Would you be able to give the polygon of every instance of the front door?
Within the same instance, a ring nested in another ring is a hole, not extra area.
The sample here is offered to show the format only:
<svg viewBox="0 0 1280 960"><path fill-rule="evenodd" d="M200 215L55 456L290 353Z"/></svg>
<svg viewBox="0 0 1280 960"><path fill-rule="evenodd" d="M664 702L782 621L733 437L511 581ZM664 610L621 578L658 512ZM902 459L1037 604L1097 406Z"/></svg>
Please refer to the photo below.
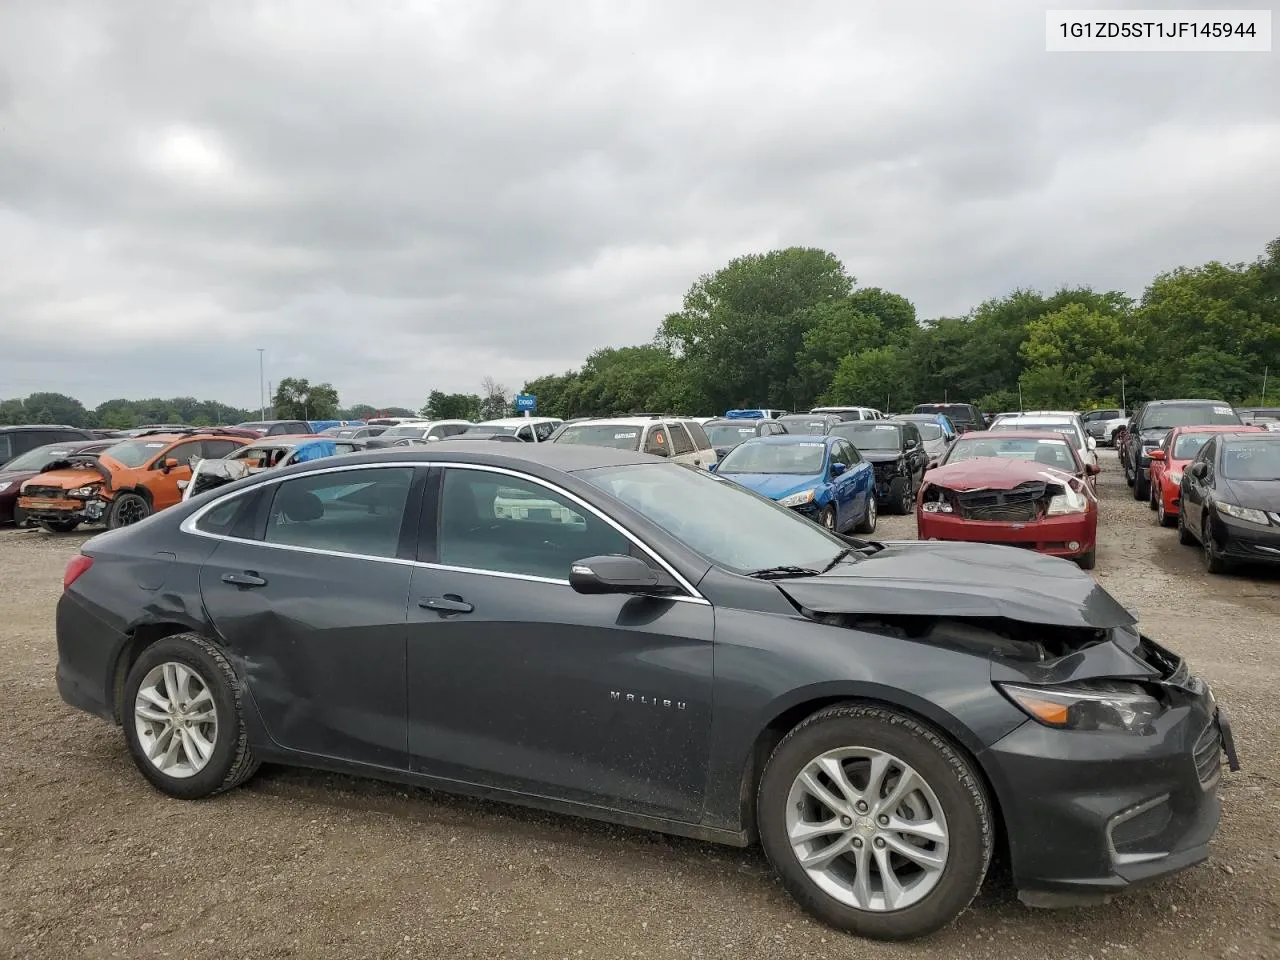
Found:
<svg viewBox="0 0 1280 960"><path fill-rule="evenodd" d="M572 563L585 557L640 551L612 525L571 497L525 476L458 466L436 473L438 531L424 531L422 563L414 572L409 607L408 685L410 762L414 771L449 779L691 822L700 819L705 787L711 717L713 611L705 603L615 595L581 596L567 584Z"/></svg>
<svg viewBox="0 0 1280 960"><path fill-rule="evenodd" d="M401 555L413 547L413 537L400 538L406 512L415 531L421 496L410 496L414 468L387 466L308 474L269 486L264 493L270 501L253 539L223 538L201 571L201 594L212 623L234 654L270 738L279 746L303 753L402 770L407 767L405 690L406 608L412 573L412 559Z"/></svg>

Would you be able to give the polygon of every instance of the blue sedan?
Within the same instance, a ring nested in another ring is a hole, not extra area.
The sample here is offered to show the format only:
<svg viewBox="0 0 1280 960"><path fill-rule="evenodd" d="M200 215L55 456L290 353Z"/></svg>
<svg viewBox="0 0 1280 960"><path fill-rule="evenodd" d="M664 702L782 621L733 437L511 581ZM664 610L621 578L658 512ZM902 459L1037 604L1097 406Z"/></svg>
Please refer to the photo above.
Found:
<svg viewBox="0 0 1280 960"><path fill-rule="evenodd" d="M837 436L785 435L749 439L731 450L714 468L717 474L797 511L838 533L852 528L861 534L875 531L877 517L873 465L862 458L850 441Z"/></svg>

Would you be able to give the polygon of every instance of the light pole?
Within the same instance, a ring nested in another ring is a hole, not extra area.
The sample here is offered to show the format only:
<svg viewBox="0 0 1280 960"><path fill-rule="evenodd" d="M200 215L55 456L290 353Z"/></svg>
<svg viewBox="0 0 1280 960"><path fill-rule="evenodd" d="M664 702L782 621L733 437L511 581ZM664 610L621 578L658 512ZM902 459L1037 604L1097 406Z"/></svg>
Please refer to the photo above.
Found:
<svg viewBox="0 0 1280 960"><path fill-rule="evenodd" d="M265 391L264 368L264 348L257 348L259 353L260 369L260 419L265 420Z"/></svg>

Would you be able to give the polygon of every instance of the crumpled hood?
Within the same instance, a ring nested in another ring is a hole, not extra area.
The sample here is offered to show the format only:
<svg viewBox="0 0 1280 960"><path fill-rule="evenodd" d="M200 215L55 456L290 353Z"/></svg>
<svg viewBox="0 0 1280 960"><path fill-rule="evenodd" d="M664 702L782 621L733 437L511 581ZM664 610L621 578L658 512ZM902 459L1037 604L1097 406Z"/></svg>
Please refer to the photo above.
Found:
<svg viewBox="0 0 1280 960"><path fill-rule="evenodd" d="M975 617L1002 617L1026 622L1104 629L1135 624L1136 618L1073 562L1027 550L979 543L930 541L887 542L883 551L858 561L841 563L827 573L816 576L775 581L776 587L798 605L822 613Z"/></svg>
<svg viewBox="0 0 1280 960"><path fill-rule="evenodd" d="M1073 475L1043 464L1021 460L990 457L981 457L939 467L926 473L925 483L958 492L983 489L1011 490L1024 483L1049 481L1066 484Z"/></svg>
<svg viewBox="0 0 1280 960"><path fill-rule="evenodd" d="M104 483L104 476L96 470L85 468L46 471L32 477L27 481L41 486L56 487L66 490L74 489L83 486Z"/></svg>
<svg viewBox="0 0 1280 960"><path fill-rule="evenodd" d="M766 497L777 500L796 493L811 489L819 485L820 481L817 476L807 476L792 474L759 474L749 473L743 474L721 473L719 475Z"/></svg>
<svg viewBox="0 0 1280 960"><path fill-rule="evenodd" d="M895 462L905 455L900 451L866 450L858 450L863 459L873 463Z"/></svg>

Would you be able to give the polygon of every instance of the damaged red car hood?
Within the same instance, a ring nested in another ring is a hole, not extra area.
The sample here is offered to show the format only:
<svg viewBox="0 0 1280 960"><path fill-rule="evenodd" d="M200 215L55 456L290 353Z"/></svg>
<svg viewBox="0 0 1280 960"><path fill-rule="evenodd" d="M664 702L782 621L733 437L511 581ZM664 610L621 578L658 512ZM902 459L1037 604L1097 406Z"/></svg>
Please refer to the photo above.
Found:
<svg viewBox="0 0 1280 960"><path fill-rule="evenodd" d="M1046 481L1065 483L1073 477L1071 473L1040 463L1016 459L1003 459L992 457L982 457L963 461L939 467L927 473L925 479L928 484L942 486L957 492L984 489L1011 490L1025 482Z"/></svg>

